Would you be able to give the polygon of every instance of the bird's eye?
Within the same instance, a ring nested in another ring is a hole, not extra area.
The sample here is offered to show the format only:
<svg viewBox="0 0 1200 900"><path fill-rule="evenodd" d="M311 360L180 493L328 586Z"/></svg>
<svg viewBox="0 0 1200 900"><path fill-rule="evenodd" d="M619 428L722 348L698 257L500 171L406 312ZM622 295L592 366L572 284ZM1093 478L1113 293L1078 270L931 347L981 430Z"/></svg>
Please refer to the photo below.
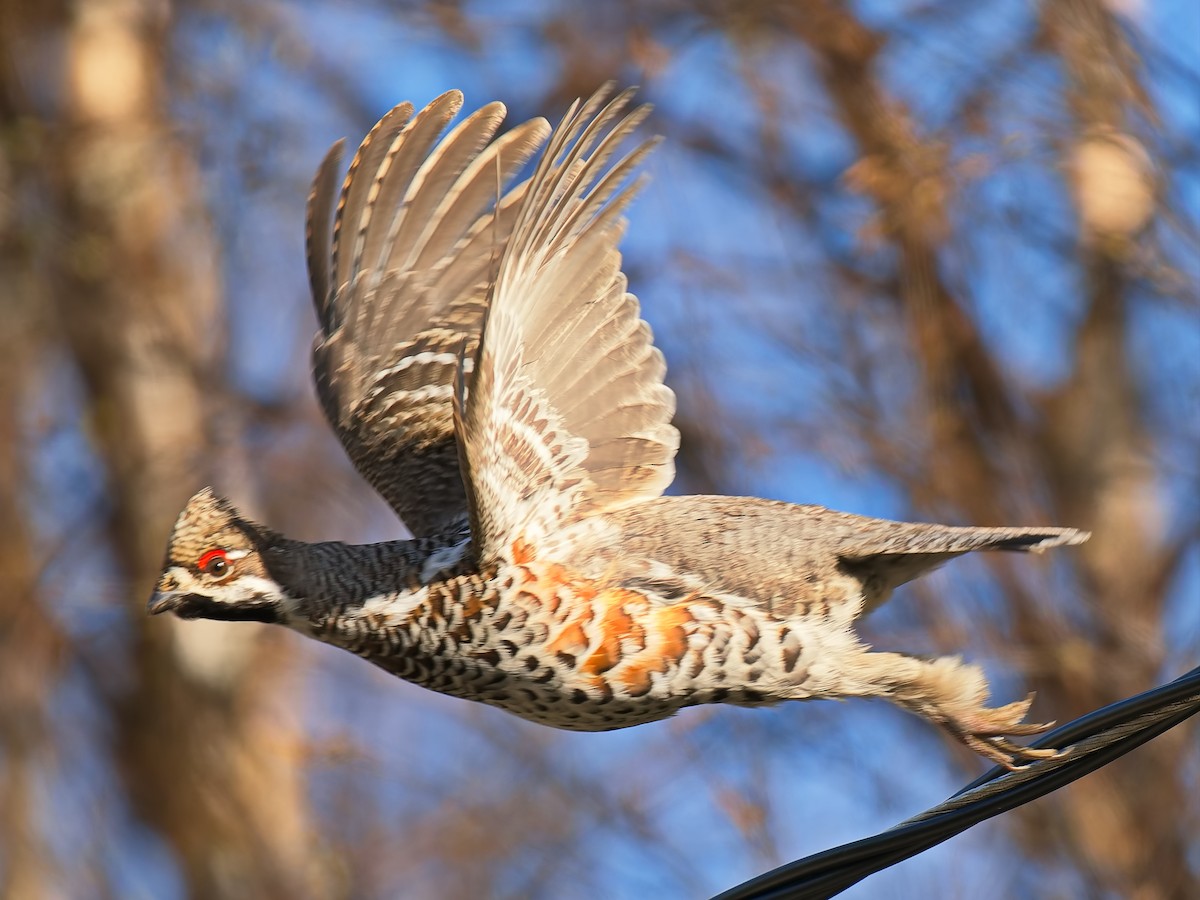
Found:
<svg viewBox="0 0 1200 900"><path fill-rule="evenodd" d="M215 577L220 578L229 574L231 570L226 551L218 548L207 551L200 558L197 565L198 569L205 574Z"/></svg>

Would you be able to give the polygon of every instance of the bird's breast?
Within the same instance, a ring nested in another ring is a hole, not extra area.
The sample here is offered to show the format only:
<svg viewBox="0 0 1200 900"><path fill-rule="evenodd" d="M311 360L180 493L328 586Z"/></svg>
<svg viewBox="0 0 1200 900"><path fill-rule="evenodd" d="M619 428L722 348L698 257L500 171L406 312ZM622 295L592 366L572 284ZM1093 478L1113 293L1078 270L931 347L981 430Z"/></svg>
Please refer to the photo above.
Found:
<svg viewBox="0 0 1200 900"><path fill-rule="evenodd" d="M580 573L562 564L528 560L499 570L489 584L493 599L477 614L446 620L458 642L452 654L467 664L425 683L427 687L497 706L528 719L559 728L590 731L614 729L665 718L685 706L721 700L749 704L774 702L780 684L802 675L800 636L765 611L736 606L698 592L668 602L647 592Z"/></svg>
<svg viewBox="0 0 1200 900"><path fill-rule="evenodd" d="M434 584L403 603L371 603L362 618L337 643L404 679L439 692L496 706L541 724L581 731L610 730L662 719L687 706L713 702L758 705L800 695L819 646L815 627L732 597L695 592L664 596L633 582L587 576L566 565L527 558L485 575L471 575Z"/></svg>

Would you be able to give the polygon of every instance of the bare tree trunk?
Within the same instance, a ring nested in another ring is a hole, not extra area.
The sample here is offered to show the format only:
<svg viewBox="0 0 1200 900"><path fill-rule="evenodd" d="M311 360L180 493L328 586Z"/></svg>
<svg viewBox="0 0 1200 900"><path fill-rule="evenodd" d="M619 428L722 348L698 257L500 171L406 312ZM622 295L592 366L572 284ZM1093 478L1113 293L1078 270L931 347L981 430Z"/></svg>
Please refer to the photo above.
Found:
<svg viewBox="0 0 1200 900"><path fill-rule="evenodd" d="M283 645L256 630L216 624L196 629L172 621L148 620L143 611L174 516L190 491L204 484L212 450L206 419L221 412L221 376L214 370L220 334L219 265L205 223L194 167L179 144L161 92L169 7L100 0L85 0L64 7L7 9L3 56L20 60L23 47L63 36L66 96L48 116L12 71L6 88L17 116L44 117L37 163L50 174L62 275L52 284L53 327L76 365L84 387L89 431L110 487L105 535L135 641L131 678L106 687L113 704L117 763L136 813L166 838L177 853L190 895L198 897L295 897L319 893L293 714L281 703L269 705ZM6 583L24 570L27 575L2 602L20 604L28 621L40 611L28 542L21 539L20 492L6 493L2 506ZM48 690L47 643L54 631L25 624L14 653L0 658L26 675L5 681L5 703L19 702L7 686L31 679ZM11 790L4 813L35 821L22 797L23 759L36 749L37 727L29 727L8 771ZM9 895L29 897L24 884L37 879L38 848L27 841L12 844L21 863L8 869ZM24 330L4 330L5 372L28 367L31 344ZM6 441L1 476L9 487L25 478ZM4 418L10 423L17 412L0 384Z"/></svg>
<svg viewBox="0 0 1200 900"><path fill-rule="evenodd" d="M35 362L40 337L35 310L39 294L30 277L27 248L22 248L15 232L15 204L0 199L0 282L7 286L0 330L0 575L4 583L0 595L0 899L15 900L53 896L53 866L45 837L36 826L38 781L52 755L53 742L46 716L49 698L57 686L65 639L38 598L39 560L30 526L29 460L24 451L22 420L27 416L28 386L39 381L39 368ZM0 172L0 198L11 198L21 166L7 165ZM11 121L7 92L0 92L3 121ZM0 160L12 160L11 147L0 147Z"/></svg>

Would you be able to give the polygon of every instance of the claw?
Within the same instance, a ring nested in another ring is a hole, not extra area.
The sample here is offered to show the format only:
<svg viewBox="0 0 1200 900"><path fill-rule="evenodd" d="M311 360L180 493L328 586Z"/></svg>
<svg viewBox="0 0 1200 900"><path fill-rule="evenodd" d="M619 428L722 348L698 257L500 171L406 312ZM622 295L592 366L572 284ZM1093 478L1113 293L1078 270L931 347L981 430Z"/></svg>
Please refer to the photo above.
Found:
<svg viewBox="0 0 1200 900"><path fill-rule="evenodd" d="M1048 731L1055 723L1022 723L1018 720L1028 711L1031 698L995 709L981 709L973 715L942 723L955 738L974 751L1010 771L1021 771L1034 761L1059 757L1064 751L1054 748L1031 748L1014 742L1010 737L1034 735Z"/></svg>

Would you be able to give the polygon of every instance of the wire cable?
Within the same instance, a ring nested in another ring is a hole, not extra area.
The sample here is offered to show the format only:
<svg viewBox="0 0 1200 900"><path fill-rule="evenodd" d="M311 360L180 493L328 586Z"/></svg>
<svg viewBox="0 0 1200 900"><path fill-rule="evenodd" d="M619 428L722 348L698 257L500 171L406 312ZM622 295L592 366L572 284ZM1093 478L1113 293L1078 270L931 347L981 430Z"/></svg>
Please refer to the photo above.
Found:
<svg viewBox="0 0 1200 900"><path fill-rule="evenodd" d="M718 895L714 900L810 900L832 897L876 872L923 852L980 822L1037 799L1105 765L1200 712L1200 666L1168 684L1105 707L1073 721L1039 738L1032 746L1062 749L1057 757L1033 761L1015 772L996 766L940 804L877 835L824 851L769 871Z"/></svg>

